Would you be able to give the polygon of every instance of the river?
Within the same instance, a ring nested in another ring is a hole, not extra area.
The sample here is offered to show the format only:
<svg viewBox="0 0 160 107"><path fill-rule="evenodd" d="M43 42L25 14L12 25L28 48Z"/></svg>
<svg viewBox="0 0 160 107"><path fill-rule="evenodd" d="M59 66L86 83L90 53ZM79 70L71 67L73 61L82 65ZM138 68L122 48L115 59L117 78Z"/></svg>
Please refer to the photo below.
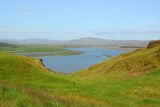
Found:
<svg viewBox="0 0 160 107"><path fill-rule="evenodd" d="M98 48L68 48L66 49L73 50L82 51L83 54L77 55L61 56L44 56L40 57L43 61L43 62L46 67L55 71L57 71L65 73L71 73L77 71L81 69L85 69L91 66L104 61L111 57L116 56L122 53L124 53L124 51L122 50L109 50Z"/></svg>

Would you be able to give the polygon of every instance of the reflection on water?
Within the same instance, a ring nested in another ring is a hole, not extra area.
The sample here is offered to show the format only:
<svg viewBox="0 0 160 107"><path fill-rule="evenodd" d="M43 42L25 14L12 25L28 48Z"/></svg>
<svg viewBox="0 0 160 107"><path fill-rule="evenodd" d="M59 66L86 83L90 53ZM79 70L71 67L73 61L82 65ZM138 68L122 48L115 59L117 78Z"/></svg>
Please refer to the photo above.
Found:
<svg viewBox="0 0 160 107"><path fill-rule="evenodd" d="M43 64L44 62L45 66L55 71L58 71L66 73L70 73L78 70L87 68L91 66L92 65L96 64L105 60L109 58L110 57L112 57L120 54L124 52L125 51L119 50L106 50L99 48L68 48L66 49L73 50L81 51L84 53L80 55L63 56L47 56L41 57L43 60Z"/></svg>

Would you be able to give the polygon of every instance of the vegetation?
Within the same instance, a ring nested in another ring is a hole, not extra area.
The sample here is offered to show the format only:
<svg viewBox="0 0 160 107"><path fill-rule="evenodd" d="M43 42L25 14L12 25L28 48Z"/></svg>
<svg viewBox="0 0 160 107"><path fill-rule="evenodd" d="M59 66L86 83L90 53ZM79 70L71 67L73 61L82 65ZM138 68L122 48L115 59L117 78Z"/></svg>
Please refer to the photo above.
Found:
<svg viewBox="0 0 160 107"><path fill-rule="evenodd" d="M35 53L36 51L36 56L41 56L56 55L76 55L82 53L78 51L73 51L65 49L63 46L49 45L17 45L13 47L7 47L9 46L5 47L0 47L0 51L4 52L2 51L17 53Z"/></svg>
<svg viewBox="0 0 160 107"><path fill-rule="evenodd" d="M16 46L11 44L0 42L0 48L10 48L8 47L12 48L16 48Z"/></svg>
<svg viewBox="0 0 160 107"><path fill-rule="evenodd" d="M136 49L141 48L142 48L142 46L120 46L120 48L138 48Z"/></svg>
<svg viewBox="0 0 160 107"><path fill-rule="evenodd" d="M69 75L59 74L55 72L50 72L45 68L41 64L40 60L8 53L0 53L0 106L5 107L107 107L105 106L114 107L160 107L160 60L160 45L154 45L153 47L140 49L126 54L123 54L96 65L86 70L77 72L73 74Z"/></svg>

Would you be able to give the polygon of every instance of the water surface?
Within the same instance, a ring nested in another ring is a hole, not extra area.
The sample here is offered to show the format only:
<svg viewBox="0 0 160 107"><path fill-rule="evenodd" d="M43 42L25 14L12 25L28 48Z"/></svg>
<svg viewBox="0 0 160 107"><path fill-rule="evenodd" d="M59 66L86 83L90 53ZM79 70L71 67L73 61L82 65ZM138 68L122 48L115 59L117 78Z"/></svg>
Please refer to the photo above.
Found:
<svg viewBox="0 0 160 107"><path fill-rule="evenodd" d="M84 69L89 67L93 65L101 62L106 60L111 57L118 55L124 52L125 51L119 50L107 50L99 48L68 48L66 49L73 50L81 51L84 53L79 55L62 56L45 56L41 57L43 60L44 65L48 68L53 69L51 70L67 73L69 73L80 70L80 69Z"/></svg>

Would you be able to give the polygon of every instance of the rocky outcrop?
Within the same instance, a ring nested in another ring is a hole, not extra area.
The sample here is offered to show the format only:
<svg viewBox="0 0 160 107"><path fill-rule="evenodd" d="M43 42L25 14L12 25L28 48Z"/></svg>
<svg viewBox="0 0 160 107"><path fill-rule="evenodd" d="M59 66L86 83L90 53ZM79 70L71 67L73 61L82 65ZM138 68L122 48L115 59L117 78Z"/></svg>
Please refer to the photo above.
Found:
<svg viewBox="0 0 160 107"><path fill-rule="evenodd" d="M49 71L55 72L51 69L47 68L43 62L43 59L39 58L40 64Z"/></svg>
<svg viewBox="0 0 160 107"><path fill-rule="evenodd" d="M160 46L160 40L155 40L157 41L153 41L149 42L148 46L147 47L147 48L151 48L155 47Z"/></svg>
<svg viewBox="0 0 160 107"><path fill-rule="evenodd" d="M44 62L43 64L43 59L39 58L41 59L39 59L42 66L45 67Z"/></svg>

